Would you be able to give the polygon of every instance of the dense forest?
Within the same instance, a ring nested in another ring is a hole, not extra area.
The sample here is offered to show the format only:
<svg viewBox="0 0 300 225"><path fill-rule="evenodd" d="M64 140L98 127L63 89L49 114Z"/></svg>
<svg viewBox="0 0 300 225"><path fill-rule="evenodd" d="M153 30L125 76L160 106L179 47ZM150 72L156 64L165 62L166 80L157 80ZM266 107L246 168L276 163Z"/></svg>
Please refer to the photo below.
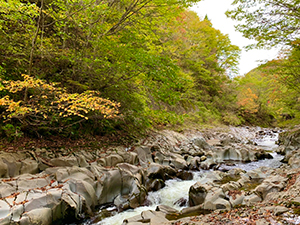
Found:
<svg viewBox="0 0 300 225"><path fill-rule="evenodd" d="M159 126L191 124L213 124L275 126L299 123L300 117L300 84L300 43L298 38L300 13L297 1L273 0L247 1L235 0L236 9L227 12L227 16L240 21L237 29L243 33L245 37L256 40L258 48L265 47L282 46L283 49L278 59L268 62L253 70L244 76L239 76L238 65L240 49L232 43L227 35L214 28L208 17L200 18L188 8L199 0L103 0L6 0L0 2L0 88L1 136L12 139L23 136L33 136L58 135L75 138L84 134L95 135L102 135L120 132L131 134L139 134L151 128Z"/></svg>

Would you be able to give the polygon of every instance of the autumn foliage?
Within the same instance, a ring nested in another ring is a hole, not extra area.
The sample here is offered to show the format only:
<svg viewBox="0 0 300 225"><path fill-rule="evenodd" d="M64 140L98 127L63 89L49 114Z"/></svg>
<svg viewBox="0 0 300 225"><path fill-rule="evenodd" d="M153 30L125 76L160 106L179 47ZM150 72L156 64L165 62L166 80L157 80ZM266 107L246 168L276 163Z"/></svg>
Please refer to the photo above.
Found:
<svg viewBox="0 0 300 225"><path fill-rule="evenodd" d="M30 127L35 128L43 126L47 126L53 129L62 129L76 123L80 123L86 120L93 119L112 119L120 116L119 110L120 104L104 98L99 97L99 93L95 91L86 91L82 93L75 93L73 94L67 93L65 89L58 87L58 84L52 83L47 83L43 80L31 77L23 74L22 76L25 80L9 81L2 80L0 90L5 96L0 99L0 104L3 108L1 116L7 124L10 120L19 120L24 127Z"/></svg>
<svg viewBox="0 0 300 225"><path fill-rule="evenodd" d="M258 108L259 106L257 102L256 102L258 98L256 94L252 92L251 88L246 88L248 89L242 90L239 94L239 100L237 103L240 107L244 107L243 108L246 113L254 113L258 112Z"/></svg>

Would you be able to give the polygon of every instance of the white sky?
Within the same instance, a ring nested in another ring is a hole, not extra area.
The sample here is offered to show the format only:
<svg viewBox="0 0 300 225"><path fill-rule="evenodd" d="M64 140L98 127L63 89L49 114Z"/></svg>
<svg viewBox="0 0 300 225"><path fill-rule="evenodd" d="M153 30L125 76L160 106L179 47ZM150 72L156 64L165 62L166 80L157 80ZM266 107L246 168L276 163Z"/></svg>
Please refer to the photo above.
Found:
<svg viewBox="0 0 300 225"><path fill-rule="evenodd" d="M251 40L244 38L240 32L235 31L234 25L236 22L226 17L225 13L228 9L232 9L231 2L232 4L233 0L203 0L191 8L191 10L196 12L201 19L205 18L206 13L212 23L214 28L218 29L224 34L228 34L232 44L239 46L242 50L240 61L239 68L240 75L243 75L259 65L261 60L270 60L276 58L278 50L253 50L245 51L243 47L254 42Z"/></svg>

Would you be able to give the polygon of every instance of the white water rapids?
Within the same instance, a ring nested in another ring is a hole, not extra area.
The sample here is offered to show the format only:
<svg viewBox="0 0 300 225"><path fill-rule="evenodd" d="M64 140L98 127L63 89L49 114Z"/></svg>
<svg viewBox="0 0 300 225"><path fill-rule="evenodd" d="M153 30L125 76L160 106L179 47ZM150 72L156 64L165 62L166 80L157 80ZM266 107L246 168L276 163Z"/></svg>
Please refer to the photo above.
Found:
<svg viewBox="0 0 300 225"><path fill-rule="evenodd" d="M212 180L208 177L215 175L210 171L202 171L198 172L194 172L194 176L193 180L186 181L178 180L180 179L169 180L165 182L166 186L158 191L149 193L148 198L149 202L151 202L150 206L139 207L133 210L128 210L117 214L111 217L106 218L99 222L93 223L90 221L83 224L87 225L89 224L106 225L121 225L124 219L129 218L133 216L138 215L143 211L150 210L155 210L157 205L167 205L178 210L184 208L174 204L177 200L182 199L188 199L188 194L190 187L197 182L205 183L209 180ZM280 167L280 161L283 157L276 154L277 153L272 152L273 159L267 159L249 163L237 163L233 166L225 166L226 169L239 168L247 171L252 170L258 168L262 166L275 167ZM266 150L272 151L277 146L275 143L278 138L278 133L273 133L273 132L268 135L264 135L263 138L255 139L251 139L256 142L258 146ZM109 211L114 209L113 207L105 209Z"/></svg>
<svg viewBox="0 0 300 225"><path fill-rule="evenodd" d="M178 200L182 198L188 199L188 194L190 186L199 181L202 183L204 183L210 180L206 175L209 175L209 171L207 172L194 172L194 180L184 181L177 179L169 180L164 183L167 185L163 188L155 192L150 192L147 198L152 204L149 206L139 207L133 210L129 210L119 213L114 216L105 219L95 224L102 225L121 225L124 219L137 215L139 215L142 211L151 210L155 210L157 205L166 205L181 211L182 207L173 204Z"/></svg>

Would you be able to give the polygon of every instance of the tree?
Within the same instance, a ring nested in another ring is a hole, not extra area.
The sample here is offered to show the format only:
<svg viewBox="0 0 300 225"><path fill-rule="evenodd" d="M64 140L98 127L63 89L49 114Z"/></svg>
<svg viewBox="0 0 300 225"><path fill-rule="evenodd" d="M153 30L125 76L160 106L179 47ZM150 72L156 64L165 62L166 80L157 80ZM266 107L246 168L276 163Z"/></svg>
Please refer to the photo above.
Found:
<svg viewBox="0 0 300 225"><path fill-rule="evenodd" d="M177 62L178 65L182 68L185 73L190 74L194 81L196 88L204 94L212 96L217 95L222 82L227 79L226 74L231 71L236 71L240 50L237 46L232 45L227 35L223 35L220 31L213 28L211 23L209 20L205 19L201 21L195 12L189 11L181 12L181 15L177 17L176 22L170 23L164 28L168 30L168 33L162 34L161 42L166 46L166 49Z"/></svg>
<svg viewBox="0 0 300 225"><path fill-rule="evenodd" d="M225 12L227 16L240 22L236 27L238 31L242 32L244 37L256 40L258 43L248 46L250 47L269 48L278 45L289 45L295 40L299 39L300 23L300 0L234 0L232 4L237 7L233 10Z"/></svg>
<svg viewBox="0 0 300 225"><path fill-rule="evenodd" d="M18 120L22 127L20 129L38 131L42 129L49 130L55 130L59 131L90 119L112 119L120 116L119 108L121 104L99 97L97 92L87 91L80 94L69 94L63 89L52 83L48 84L42 80L33 78L27 75L22 75L25 80L9 81L2 81L0 92L4 97L0 98L0 106L5 108L1 111L1 116L6 124L14 120ZM28 91L28 99L26 98L20 100L19 96L24 96L24 91Z"/></svg>
<svg viewBox="0 0 300 225"><path fill-rule="evenodd" d="M300 41L295 41L292 46L294 47L289 51L287 51L283 58L281 60L275 61L275 64L273 64L274 72L279 75L280 75L280 80L289 88L295 90L299 95L300 93Z"/></svg>
<svg viewBox="0 0 300 225"><path fill-rule="evenodd" d="M152 100L174 104L179 98L181 94L179 90L186 84L185 80L181 78L180 69L172 59L165 55L157 54L158 37L153 30L161 24L172 19L197 0L170 0L166 1L158 0L153 1L137 0L112 1L84 0L67 1L63 0L9 0L0 2L0 33L1 53L0 57L1 75L4 80L16 80L21 79L20 74L25 73L30 73L31 77L41 78L50 82L58 82L71 93L83 93L89 90L100 92L102 97L115 100L121 103L121 109L125 117L129 119L128 124L133 124L144 119L149 104Z"/></svg>

